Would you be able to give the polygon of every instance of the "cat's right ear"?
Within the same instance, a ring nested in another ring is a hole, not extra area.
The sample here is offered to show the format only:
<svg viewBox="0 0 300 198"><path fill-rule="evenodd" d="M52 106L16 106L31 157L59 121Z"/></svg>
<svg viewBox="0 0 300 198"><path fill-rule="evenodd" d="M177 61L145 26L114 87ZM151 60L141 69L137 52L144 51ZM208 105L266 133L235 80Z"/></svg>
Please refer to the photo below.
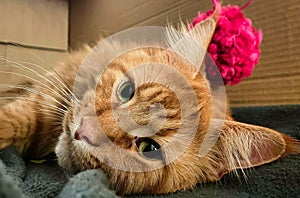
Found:
<svg viewBox="0 0 300 198"><path fill-rule="evenodd" d="M290 154L295 154L300 153L300 143L298 140L294 139L289 136L267 128L233 121L225 121L218 140L216 146L215 154L217 152L217 158L220 159L219 175L221 178L224 174L233 170L240 169L248 168L257 166L274 161L283 156Z"/></svg>

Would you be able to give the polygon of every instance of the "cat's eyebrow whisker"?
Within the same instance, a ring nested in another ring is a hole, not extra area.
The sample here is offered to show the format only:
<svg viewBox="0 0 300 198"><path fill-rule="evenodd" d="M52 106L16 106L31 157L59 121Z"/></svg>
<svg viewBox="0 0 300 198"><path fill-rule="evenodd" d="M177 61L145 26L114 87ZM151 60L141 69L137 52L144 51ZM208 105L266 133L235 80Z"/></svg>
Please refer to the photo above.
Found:
<svg viewBox="0 0 300 198"><path fill-rule="evenodd" d="M144 81L142 82L146 82L146 76L145 78L146 73L152 72L151 73L154 75L151 75L151 77L155 77L154 78L150 80L148 79L147 78L147 83L159 82L159 78L162 76L160 75L162 70L164 69L162 68L161 67L159 71L158 69L158 72L157 69L155 68L156 69L152 68L151 71L149 71L144 68ZM155 70L156 72L157 70L157 73L155 72L154 72ZM155 73L157 74L155 74L153 73Z"/></svg>
<svg viewBox="0 0 300 198"><path fill-rule="evenodd" d="M3 73L15 75L23 77L33 81L47 88L48 88L49 92L51 89L52 93L53 93L58 97L68 104L69 103L71 102L69 101L64 97L56 91L54 90L50 87L44 83L41 82L29 76L22 74L14 72L2 71L0 71L0 73Z"/></svg>
<svg viewBox="0 0 300 198"><path fill-rule="evenodd" d="M37 75L48 82L50 84L57 88L62 94L68 98L70 97L69 94L70 94L74 97L73 93L69 90L70 93L68 94L63 87L59 87L62 86L58 84L53 82L54 81L50 80L49 76L46 76L28 67L23 64L21 64L15 61L4 58L0 56L0 59L5 60L13 65L8 65L11 66L16 67L24 70L29 71L32 73ZM46 70L40 66L37 67L47 72L49 72L50 71ZM66 87L66 85L64 84L62 85ZM35 64L34 66L36 66Z"/></svg>
<svg viewBox="0 0 300 198"><path fill-rule="evenodd" d="M55 98L52 96L48 94L46 94L37 90L38 89L35 89L28 87L20 85L14 85L4 84L0 84L0 86L5 85L3 86L8 87L15 88L25 90L30 92L33 93L40 95L51 100L51 101L56 102L62 106L66 109L68 109L68 107L67 106L63 104Z"/></svg>

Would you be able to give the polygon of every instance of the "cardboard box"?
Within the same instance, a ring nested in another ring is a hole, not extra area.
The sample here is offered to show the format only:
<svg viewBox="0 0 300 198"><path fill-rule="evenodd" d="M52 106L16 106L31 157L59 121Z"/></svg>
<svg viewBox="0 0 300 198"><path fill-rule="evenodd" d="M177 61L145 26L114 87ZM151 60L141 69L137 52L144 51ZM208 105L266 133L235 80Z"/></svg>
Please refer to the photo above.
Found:
<svg viewBox="0 0 300 198"><path fill-rule="evenodd" d="M0 43L17 43L22 45L63 50L68 50L68 0L1 0L0 7L1 12L0 13Z"/></svg>
<svg viewBox="0 0 300 198"><path fill-rule="evenodd" d="M0 74L0 84L16 84L27 78L14 74L8 74L11 73L19 73L34 78L38 77L31 72L25 72L10 64L5 59L16 61L23 65L22 61L27 62L32 64L36 64L48 69L52 66L56 65L65 55L68 49L68 0L2 0L0 3L0 56L2 57L0 60L1 65ZM35 67L31 65L33 69Z"/></svg>

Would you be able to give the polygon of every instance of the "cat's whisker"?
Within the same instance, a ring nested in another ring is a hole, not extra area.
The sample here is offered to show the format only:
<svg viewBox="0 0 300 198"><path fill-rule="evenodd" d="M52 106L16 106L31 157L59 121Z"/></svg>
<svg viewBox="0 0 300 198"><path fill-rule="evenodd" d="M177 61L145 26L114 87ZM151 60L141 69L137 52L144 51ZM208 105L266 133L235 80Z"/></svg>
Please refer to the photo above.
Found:
<svg viewBox="0 0 300 198"><path fill-rule="evenodd" d="M43 115L43 116L44 118L48 117L47 118L55 119L59 119L57 118L63 119L64 114L62 114L62 113L49 110L48 110L42 109L44 110L37 110L39 111L44 114ZM46 116L44 116L44 115L48 115ZM33 112L35 111L30 111Z"/></svg>
<svg viewBox="0 0 300 198"><path fill-rule="evenodd" d="M36 111L37 110L33 110L27 109L27 111L34 113L36 113L38 111L40 112L44 114L42 115L47 115L53 119L57 119L59 118L63 119L63 114L59 112L49 110L41 109L40 109ZM32 104L33 104L33 101L26 101L27 103ZM25 97L24 98L25 100Z"/></svg>
<svg viewBox="0 0 300 198"><path fill-rule="evenodd" d="M61 76L52 68L52 71L50 71L41 66L37 64L32 63L24 61L18 61L18 62L34 66L46 72L51 74L51 77L53 77L61 84L57 84L63 86L63 88L66 88L61 90L63 91L67 94L71 94L73 98L72 99L76 100L78 103L79 101L73 93L68 87L66 84L67 84ZM49 76L44 76L47 77Z"/></svg>
<svg viewBox="0 0 300 198"><path fill-rule="evenodd" d="M63 124L62 121L64 119L64 115L63 114L58 112L57 114L49 113L53 111L50 110L49 111L44 111L40 113L44 113L43 114L43 119L47 119L46 118L50 120L50 121L52 121L47 124L52 126L61 125ZM45 115L44 112L46 113Z"/></svg>
<svg viewBox="0 0 300 198"><path fill-rule="evenodd" d="M41 105L52 109L56 111L51 111L54 113L61 113L61 115L64 115L67 111L55 106L55 105L48 103L45 102L41 100L34 98L30 98L22 96L13 97L9 97L10 96L6 97L0 97L0 101L2 98L2 100L11 99L22 99L26 101L27 102L39 102L40 105L41 103ZM43 111L47 109L37 109L39 110L43 110Z"/></svg>
<svg viewBox="0 0 300 198"><path fill-rule="evenodd" d="M52 96L39 91L39 90L24 86L20 85L14 85L4 84L0 84L0 86L2 86L14 88L25 90L30 92L33 93L40 95L46 98L51 100L52 101L57 103L64 107L65 109L69 109L68 108L67 106L63 104L55 98Z"/></svg>
<svg viewBox="0 0 300 198"><path fill-rule="evenodd" d="M45 68L38 65L37 64L29 63L28 64L35 66L39 66L37 67L47 72L54 72L56 79L57 80L61 83L72 96L74 98L72 98L75 102L79 103L79 101L77 97L75 95L68 87L66 84L68 84L65 81L56 71L50 64L41 57L39 56L31 50L30 50L22 45L21 45L18 43L11 43L14 44L14 45L22 48L26 51L35 57L43 63L45 64L43 65L49 69L50 70L46 70ZM27 63L24 61L19 61L22 62ZM7 57L6 59L8 60Z"/></svg>
<svg viewBox="0 0 300 198"><path fill-rule="evenodd" d="M53 111L56 112L54 113L59 112L63 115L68 111L65 110L60 108L55 106L56 105L46 103L42 103L42 101L39 101L39 104L42 104L42 106L46 106L57 111Z"/></svg>
<svg viewBox="0 0 300 198"><path fill-rule="evenodd" d="M61 120L56 119L59 118L57 117L51 116L44 116L44 118L53 119L58 120L56 121L50 121L52 122L48 124L50 125L53 126L51 125L56 126L61 126L62 124ZM63 117L59 117L60 118L63 119Z"/></svg>
<svg viewBox="0 0 300 198"><path fill-rule="evenodd" d="M3 73L15 75L23 77L33 81L47 88L49 88L47 89L52 91L52 93L53 93L58 97L68 104L70 104L70 101L69 101L64 97L56 91L54 90L46 84L31 77L20 73L12 72L4 71L0 71L0 73Z"/></svg>
<svg viewBox="0 0 300 198"><path fill-rule="evenodd" d="M36 110L42 113L44 115L42 116L47 115L53 119L59 119L57 118L63 119L64 115L65 114L61 112L48 109L38 109L40 110ZM33 110L32 112L34 112Z"/></svg>
<svg viewBox="0 0 300 198"><path fill-rule="evenodd" d="M28 67L23 64L21 64L15 61L7 59L7 58L0 57L0 59L6 60L8 62L12 64L11 66L28 71L34 74L35 74L41 78L45 80L50 84L58 89L62 94L68 98L70 98L70 94L74 97L72 93L67 93L63 87L58 87L62 85L60 85L56 83L51 80L50 80L49 76L44 75ZM47 73L50 71L46 70L40 66L39 67L39 68L44 69ZM64 85L65 87L67 86L65 85Z"/></svg>

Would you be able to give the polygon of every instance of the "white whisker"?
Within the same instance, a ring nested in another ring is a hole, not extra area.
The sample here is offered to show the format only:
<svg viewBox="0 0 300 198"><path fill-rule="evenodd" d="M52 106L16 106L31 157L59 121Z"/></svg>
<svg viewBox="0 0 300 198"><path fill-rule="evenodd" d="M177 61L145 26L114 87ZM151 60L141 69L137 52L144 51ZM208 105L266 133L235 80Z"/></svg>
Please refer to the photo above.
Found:
<svg viewBox="0 0 300 198"><path fill-rule="evenodd" d="M47 115L53 118L57 118L53 116L57 115L59 119L60 118L63 119L63 114L59 112L48 110L42 109L44 110L40 110L38 111L44 114L42 115ZM27 109L25 110L31 112L36 113L36 111L34 110ZM27 103L31 104L34 102L32 101L26 101ZM1 97L0 99L1 101ZM19 97L18 99L20 99Z"/></svg>
<svg viewBox="0 0 300 198"><path fill-rule="evenodd" d="M52 96L48 94L46 94L37 90L38 89L35 89L28 87L20 85L14 85L4 84L0 84L0 86L5 85L3 86L8 87L15 88L25 90L30 92L33 93L40 95L51 100L52 101L57 103L64 107L66 109L68 109L68 107L60 102L55 98Z"/></svg>
<svg viewBox="0 0 300 198"><path fill-rule="evenodd" d="M67 103L65 104L70 104L70 101L69 101L64 97L56 91L54 90L46 84L39 81L29 76L22 74L14 72L2 71L0 71L0 73L3 73L15 75L23 77L33 81L39 84L44 86L44 87L48 88L49 92L51 89L52 94L53 92L54 94L65 102Z"/></svg>
<svg viewBox="0 0 300 198"><path fill-rule="evenodd" d="M62 113L63 116L67 111L60 108L52 104L48 103L47 103L44 101L34 98L30 98L22 96L12 97L7 96L9 97L7 97L0 97L0 101L2 99L23 99L27 101L25 102L37 102L43 106L50 108L56 111L53 111L53 113L59 112ZM47 109L43 109L41 110L45 110Z"/></svg>
<svg viewBox="0 0 300 198"><path fill-rule="evenodd" d="M50 84L57 88L59 88L57 89L68 98L70 97L68 93L63 88L59 87L60 85L50 80L49 76L44 75L28 67L23 64L20 64L19 62L8 59L1 56L0 55L0 59L5 60L13 65L9 65L11 66L28 71L29 71L34 74L35 74L45 80ZM49 71L40 66L34 65L35 66L45 71L47 72L45 73L50 73ZM65 85L64 85L65 87L67 86ZM72 94L71 91L70 93Z"/></svg>
<svg viewBox="0 0 300 198"><path fill-rule="evenodd" d="M45 66L50 70L47 70L43 67L40 66L36 64L30 63L27 64L31 65L36 66L41 69L47 72L54 72L58 78L56 78L67 90L72 96L74 98L72 98L75 102L79 103L79 101L73 92L66 86L66 82L64 80L56 71L51 65L42 58L32 51L17 43L12 43L15 45L22 48L35 57L43 63L46 64L43 66ZM5 60L9 61L9 59L5 57L2 56L3 60ZM25 61L20 61L18 62L22 62L26 63ZM60 78L61 80L57 79ZM10 61L12 61L11 59Z"/></svg>
<svg viewBox="0 0 300 198"><path fill-rule="evenodd" d="M66 83L62 77L52 68L52 71L50 71L39 65L32 63L24 61L17 61L17 62L26 64L37 67L38 68L50 74L52 74L50 75L56 79L54 80L57 80L60 84L57 85L61 86L61 85L67 90L62 89L67 95L68 93L72 95L74 100L76 100L76 102L80 102L79 101L73 93L68 87L66 84ZM54 72L54 75L52 75L53 73L51 72ZM43 75L46 77L48 76ZM8 58L7 60L9 61ZM55 83L54 81L53 83Z"/></svg>

